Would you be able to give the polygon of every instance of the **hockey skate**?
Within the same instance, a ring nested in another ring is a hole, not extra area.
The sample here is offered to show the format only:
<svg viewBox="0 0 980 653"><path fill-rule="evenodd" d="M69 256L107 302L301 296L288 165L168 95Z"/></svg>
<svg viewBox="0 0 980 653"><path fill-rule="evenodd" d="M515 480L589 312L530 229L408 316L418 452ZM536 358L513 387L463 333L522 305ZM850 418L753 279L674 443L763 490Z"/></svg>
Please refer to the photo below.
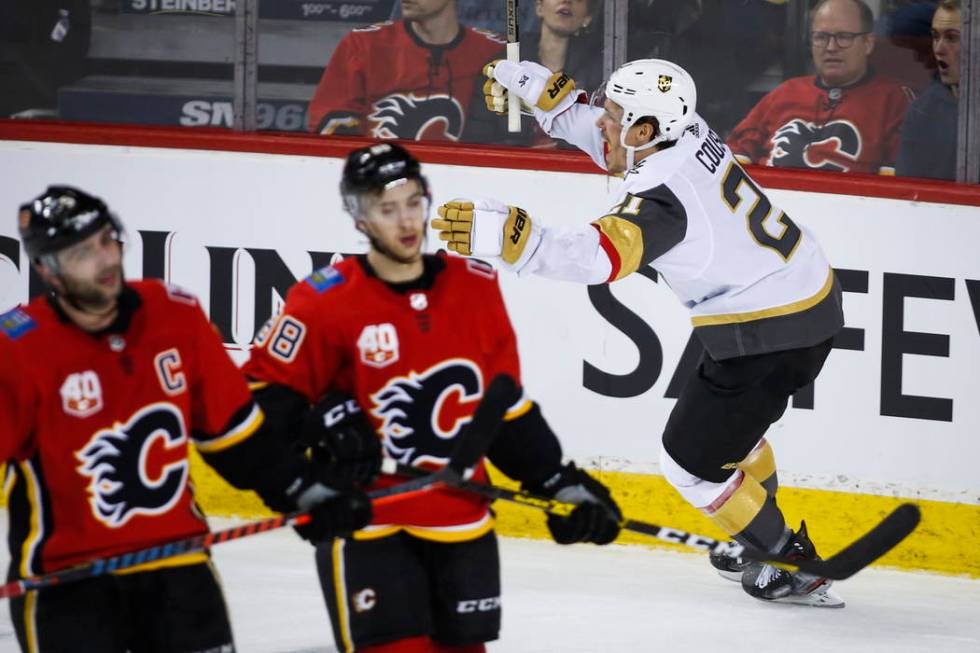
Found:
<svg viewBox="0 0 980 653"><path fill-rule="evenodd" d="M820 607L842 608L845 604L839 595L829 589L833 582L828 579L797 571L793 572L762 563L750 562L742 573L741 580L743 589L750 595L760 600ZM818 559L815 548L807 533L805 522L801 522L800 529L792 535L780 554L791 559Z"/></svg>
<svg viewBox="0 0 980 653"><path fill-rule="evenodd" d="M718 552L712 551L709 555L709 562L717 571L721 577L734 582L740 582L744 571L751 564L751 562L740 557L733 556L725 552Z"/></svg>

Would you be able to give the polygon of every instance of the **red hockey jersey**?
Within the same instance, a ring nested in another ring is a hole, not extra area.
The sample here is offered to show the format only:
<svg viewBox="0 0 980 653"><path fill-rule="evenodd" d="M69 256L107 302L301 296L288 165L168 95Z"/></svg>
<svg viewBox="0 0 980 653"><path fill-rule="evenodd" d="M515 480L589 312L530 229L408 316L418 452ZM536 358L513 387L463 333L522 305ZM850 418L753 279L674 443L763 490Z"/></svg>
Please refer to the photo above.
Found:
<svg viewBox="0 0 980 653"><path fill-rule="evenodd" d="M258 381L284 385L302 394L312 403L334 388L352 393L377 430L387 456L415 466L439 466L445 463L455 444L455 437L470 419L490 379L498 373L508 373L519 382L519 363L515 338L492 267L478 261L442 254L427 258L426 265L437 269L431 288L397 291L368 272L358 258L350 258L316 272L291 288L282 313L257 335L250 360L244 368L248 376ZM466 540L481 535L494 525L485 500L445 489L375 509L374 524L357 537L383 536L404 527L419 537L444 541ZM531 406L530 402L524 399L509 411L512 418ZM383 476L377 488L396 482Z"/></svg>
<svg viewBox="0 0 980 653"><path fill-rule="evenodd" d="M18 577L50 572L96 557L105 557L207 532L206 522L196 507L189 478L188 443L193 441L202 452L217 452L245 440L262 422L262 413L253 402L244 379L234 365L194 297L155 281L130 282L121 299L132 311L129 326L121 333L90 335L65 320L43 296L0 317L0 455L7 464L11 567ZM138 567L144 569L205 560L205 554L197 553Z"/></svg>
<svg viewBox="0 0 980 653"><path fill-rule="evenodd" d="M910 90L887 78L871 74L855 85L842 88L826 88L813 76L799 77L788 80L767 94L731 132L727 144L740 162L771 166L880 174L894 174L902 123L913 94Z"/></svg>
<svg viewBox="0 0 980 653"><path fill-rule="evenodd" d="M309 129L317 133L364 135L379 138L419 140L460 140L476 86L483 83L482 67L490 61L501 56L505 41L491 32L462 26L455 40L443 46L428 45L419 39L405 20L397 20L355 29L341 40L327 65L309 106Z"/></svg>

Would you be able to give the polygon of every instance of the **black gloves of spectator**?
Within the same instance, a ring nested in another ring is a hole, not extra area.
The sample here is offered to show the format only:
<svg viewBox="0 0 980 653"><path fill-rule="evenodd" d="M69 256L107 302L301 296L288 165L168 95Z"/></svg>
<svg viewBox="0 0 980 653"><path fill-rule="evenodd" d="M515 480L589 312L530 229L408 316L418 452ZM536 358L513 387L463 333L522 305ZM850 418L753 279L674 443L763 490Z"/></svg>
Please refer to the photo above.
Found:
<svg viewBox="0 0 980 653"><path fill-rule="evenodd" d="M382 457L381 443L375 431L362 412L356 401L343 393L334 391L327 394L307 415L302 428L301 438L311 449L314 462L320 467L325 478L333 485L343 488L368 485L374 480L380 469Z"/></svg>
<svg viewBox="0 0 980 653"><path fill-rule="evenodd" d="M548 514L547 524L553 538L559 544L569 544L577 542L591 542L597 544L607 544L613 541L619 533L622 514L606 487L583 470L578 469L574 463L568 463L541 484L524 485L524 489L536 494L540 494L564 503L569 503L578 506L566 517Z"/></svg>

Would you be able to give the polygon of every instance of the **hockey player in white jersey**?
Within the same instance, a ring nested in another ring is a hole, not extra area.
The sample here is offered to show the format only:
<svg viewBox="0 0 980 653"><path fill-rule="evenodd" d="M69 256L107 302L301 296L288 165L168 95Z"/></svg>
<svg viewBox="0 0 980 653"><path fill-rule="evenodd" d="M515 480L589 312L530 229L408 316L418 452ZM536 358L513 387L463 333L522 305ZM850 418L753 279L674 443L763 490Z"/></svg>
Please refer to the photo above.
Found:
<svg viewBox="0 0 980 653"><path fill-rule="evenodd" d="M574 81L534 63L497 61L487 67L486 101L491 111L505 111L508 91L521 97L547 134L576 145L610 173L625 173L618 199L607 213L579 226L547 226L524 210L490 199L458 200L442 206L433 225L450 249L464 255L499 258L502 266L518 273L589 284L614 282L650 264L690 310L692 325L706 352L678 399L663 433L662 473L683 496L739 542L786 556L817 557L804 522L796 532L788 527L775 499L778 480L772 451L763 434L781 417L793 392L815 380L830 350L832 337L842 328L841 289L815 237L775 206L732 157L723 140L696 113L696 87L688 73L671 62L652 59L629 62L616 70L591 103L574 89ZM824 578L715 555L711 561L725 577L740 580L745 591L758 599L835 607L843 605Z"/></svg>

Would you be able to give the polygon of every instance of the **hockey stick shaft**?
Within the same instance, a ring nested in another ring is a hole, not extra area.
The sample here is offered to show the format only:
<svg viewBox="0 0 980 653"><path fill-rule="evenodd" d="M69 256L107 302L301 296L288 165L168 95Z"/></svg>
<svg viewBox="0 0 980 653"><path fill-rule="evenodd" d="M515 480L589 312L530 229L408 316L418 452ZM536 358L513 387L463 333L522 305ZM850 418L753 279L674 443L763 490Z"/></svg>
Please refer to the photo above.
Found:
<svg viewBox="0 0 980 653"><path fill-rule="evenodd" d="M90 578L189 553L206 550L215 545L288 526L300 526L311 521L310 513L296 512L249 523L223 530L190 537L106 558L99 558L65 569L42 575L25 578L0 586L0 599L18 597L29 591ZM460 482L467 470L477 464L490 444L507 409L515 400L518 391L512 378L501 374L491 382L472 420L457 437L457 443L446 466L429 474L424 471L406 482L369 492L373 507L384 505L411 498L435 488Z"/></svg>
<svg viewBox="0 0 980 653"><path fill-rule="evenodd" d="M295 512L244 524L231 528L181 539L110 557L95 559L72 567L46 574L25 578L0 586L0 599L18 597L29 591L86 579L185 554L206 550L215 545L288 526L300 526L309 522L312 517L306 512ZM409 498L446 484L444 480L448 475L440 470L369 494L373 506L385 505Z"/></svg>
<svg viewBox="0 0 980 653"><path fill-rule="evenodd" d="M514 63L520 63L519 27L518 6L518 0L506 0L506 4L507 60ZM517 133L521 131L520 100L516 94L511 92L508 96L508 132Z"/></svg>
<svg viewBox="0 0 980 653"><path fill-rule="evenodd" d="M721 540L683 530L632 519L624 518L620 523L621 529L653 537L668 543L679 544L703 551L723 553L769 563L794 571L802 571L835 580L842 580L850 577L882 556L904 539L917 525L920 519L919 507L906 502L897 508L863 536L835 555L825 560L798 560L748 548L738 543ZM526 492L512 490L498 486L464 480L449 484L458 489L476 493L494 500L503 500L537 509L552 514L567 516L576 506ZM382 471L407 476L420 476L424 471L402 465L386 464Z"/></svg>

